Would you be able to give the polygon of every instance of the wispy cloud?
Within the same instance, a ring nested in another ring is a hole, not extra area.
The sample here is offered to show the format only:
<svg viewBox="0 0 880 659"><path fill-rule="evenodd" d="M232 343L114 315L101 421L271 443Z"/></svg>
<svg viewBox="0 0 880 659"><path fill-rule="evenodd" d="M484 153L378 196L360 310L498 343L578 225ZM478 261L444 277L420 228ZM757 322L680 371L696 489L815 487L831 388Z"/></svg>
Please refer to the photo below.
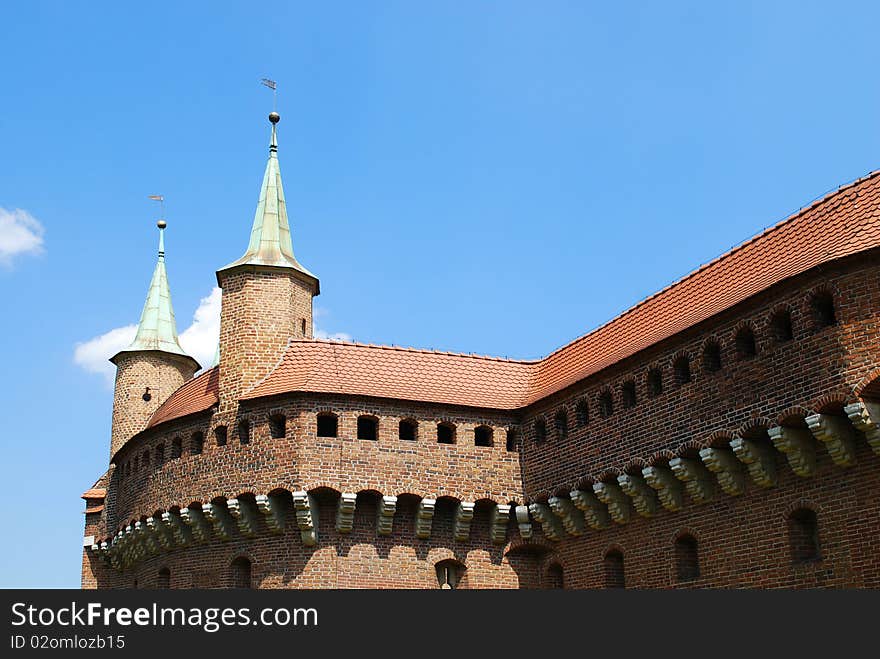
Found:
<svg viewBox="0 0 880 659"><path fill-rule="evenodd" d="M42 224L27 211L20 209L8 210L0 206L0 265L11 267L15 258L22 255L43 253L43 237L45 230Z"/></svg>
<svg viewBox="0 0 880 659"><path fill-rule="evenodd" d="M202 298L191 323L179 336L181 346L204 367L210 366L214 357L219 336L221 297L221 289L215 286L209 295ZM102 375L108 385L112 385L115 375L115 367L108 361L112 356L129 345L135 337L137 326L133 324L113 329L86 341L76 344L73 358L75 363L88 372Z"/></svg>
<svg viewBox="0 0 880 659"><path fill-rule="evenodd" d="M329 317L330 313L327 309L316 305L313 309L313 334L315 338L334 341L353 341L352 336L344 332L329 332L319 327L317 319Z"/></svg>
<svg viewBox="0 0 880 659"><path fill-rule="evenodd" d="M219 287L214 287L206 297L202 298L189 326L179 334L180 345L204 367L211 366L215 354L219 335L222 292ZM115 375L115 368L109 361L110 357L130 345L136 333L136 324L112 329L107 332L83 342L75 344L73 361L86 371L103 376L107 385L112 385ZM318 327L316 319L329 317L329 313L325 308L315 307L314 312L315 319L314 334L316 338L335 341L352 341L352 336L344 332L331 332Z"/></svg>
<svg viewBox="0 0 880 659"><path fill-rule="evenodd" d="M108 360L119 351L131 344L136 334L137 326L133 324L113 329L101 335L75 345L73 361L88 372L103 375L108 384L112 384L115 376L115 368Z"/></svg>
<svg viewBox="0 0 880 659"><path fill-rule="evenodd" d="M222 290L215 286L209 295L201 299L199 305L194 314L192 323L179 336L181 345L187 353L193 357L205 368L211 365L215 356L219 337Z"/></svg>

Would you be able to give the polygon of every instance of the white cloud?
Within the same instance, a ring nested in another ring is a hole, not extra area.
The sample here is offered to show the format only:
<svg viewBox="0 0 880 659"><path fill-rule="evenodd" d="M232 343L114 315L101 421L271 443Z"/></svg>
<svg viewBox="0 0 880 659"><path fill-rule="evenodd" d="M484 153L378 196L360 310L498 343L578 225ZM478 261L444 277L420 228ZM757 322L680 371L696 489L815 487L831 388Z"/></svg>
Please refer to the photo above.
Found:
<svg viewBox="0 0 880 659"><path fill-rule="evenodd" d="M138 327L133 324L113 329L106 333L81 343L76 344L74 351L74 362L88 372L103 375L108 384L112 384L115 376L115 366L108 361L115 354L129 345L134 339Z"/></svg>
<svg viewBox="0 0 880 659"><path fill-rule="evenodd" d="M219 335L222 292L219 287L214 287L208 296L201 299L198 307L194 313L192 322L178 337L184 350L206 368L212 364L216 351ZM74 351L74 362L88 372L103 375L108 385L112 385L115 375L115 367L109 361L110 357L130 345L136 333L137 325L128 325L123 327L116 328L87 341L76 344ZM343 332L329 332L314 326L314 334L316 338L335 341L352 341L352 336ZM314 312L315 317L325 317L329 315L326 309L315 307Z"/></svg>
<svg viewBox="0 0 880 659"><path fill-rule="evenodd" d="M10 267L14 258L20 255L43 253L43 235L45 231L41 223L28 212L21 209L8 210L0 206L0 262L3 266Z"/></svg>
<svg viewBox="0 0 880 659"><path fill-rule="evenodd" d="M313 334L315 338L334 341L345 341L352 342L352 336L344 332L337 332L333 333L319 328L317 322L318 318L323 318L329 316L330 312L325 308L315 305L313 309Z"/></svg>
<svg viewBox="0 0 880 659"><path fill-rule="evenodd" d="M202 298L198 307L195 311L192 324L179 335L181 345L186 352L193 357L205 368L210 367L213 362L215 356L219 338L222 290L215 286L207 297Z"/></svg>

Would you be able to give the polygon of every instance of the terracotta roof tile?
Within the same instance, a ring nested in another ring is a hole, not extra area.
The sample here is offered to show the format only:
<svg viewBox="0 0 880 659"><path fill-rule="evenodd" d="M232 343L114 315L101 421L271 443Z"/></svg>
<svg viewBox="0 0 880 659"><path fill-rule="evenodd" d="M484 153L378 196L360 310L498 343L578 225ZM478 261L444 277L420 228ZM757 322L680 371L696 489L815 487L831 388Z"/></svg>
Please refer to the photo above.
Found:
<svg viewBox="0 0 880 659"><path fill-rule="evenodd" d="M514 409L522 406L526 400L536 363L469 355L403 348L316 340L292 340L281 362L267 378L244 395L244 400L293 391L306 391L316 393L338 393L429 402L439 402L463 406Z"/></svg>
<svg viewBox="0 0 880 659"><path fill-rule="evenodd" d="M106 496L106 489L102 488L91 488L83 493L80 498L87 499L104 499Z"/></svg>
<svg viewBox="0 0 880 659"><path fill-rule="evenodd" d="M208 410L219 402L219 367L215 366L182 386L169 397L156 411L149 420L147 427L152 427L167 421L191 414Z"/></svg>
<svg viewBox="0 0 880 659"><path fill-rule="evenodd" d="M370 396L501 409L516 409L541 399L739 303L777 283L823 263L880 246L880 172L875 172L835 191L638 304L606 324L559 349L541 361L531 362L383 346L311 340L291 341L278 367L243 397L249 399L296 391ZM217 402L218 373L216 366L179 389L154 414L148 426L211 408Z"/></svg>

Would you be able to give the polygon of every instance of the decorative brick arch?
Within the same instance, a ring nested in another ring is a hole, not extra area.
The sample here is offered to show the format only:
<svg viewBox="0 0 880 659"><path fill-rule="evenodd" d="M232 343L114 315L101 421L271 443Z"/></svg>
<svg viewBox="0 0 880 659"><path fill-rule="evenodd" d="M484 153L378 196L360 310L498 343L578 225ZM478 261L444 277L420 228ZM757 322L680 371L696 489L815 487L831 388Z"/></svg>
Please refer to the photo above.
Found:
<svg viewBox="0 0 880 659"><path fill-rule="evenodd" d="M812 401L809 407L818 413L839 412L849 402L851 402L851 393L840 390L827 393Z"/></svg>
<svg viewBox="0 0 880 659"><path fill-rule="evenodd" d="M806 407L797 405L788 408L782 411L777 417L777 424L783 426L785 425L792 426L792 420L797 419L799 420L797 424L800 427L806 427L804 420L807 416L811 415L812 411Z"/></svg>
<svg viewBox="0 0 880 659"><path fill-rule="evenodd" d="M708 435L701 443L700 448L727 448L731 440L732 440L736 437L736 433L730 431L725 429L717 429Z"/></svg>
<svg viewBox="0 0 880 659"><path fill-rule="evenodd" d="M663 466L667 465L669 461L676 457L676 453L667 449L665 449L652 454L647 461L648 466Z"/></svg>
<svg viewBox="0 0 880 659"><path fill-rule="evenodd" d="M776 425L775 421L767 417L755 417L743 422L736 432L736 435L742 437L748 437L761 432L765 432L770 428Z"/></svg>
<svg viewBox="0 0 880 659"><path fill-rule="evenodd" d="M880 399L880 368L876 368L863 377L854 388L854 393L857 397L861 398Z"/></svg>

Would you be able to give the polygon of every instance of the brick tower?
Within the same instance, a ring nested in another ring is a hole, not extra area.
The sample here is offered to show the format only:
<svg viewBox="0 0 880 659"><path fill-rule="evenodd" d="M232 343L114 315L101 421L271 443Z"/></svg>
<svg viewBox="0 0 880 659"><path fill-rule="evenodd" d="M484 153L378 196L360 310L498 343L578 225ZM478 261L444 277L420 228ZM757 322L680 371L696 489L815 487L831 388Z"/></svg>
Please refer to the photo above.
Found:
<svg viewBox="0 0 880 659"><path fill-rule="evenodd" d="M269 116L272 127L269 154L247 251L242 257L217 271L217 281L222 290L220 341L220 412L234 409L240 396L271 370L281 356L290 338L312 338L312 298L319 294L319 280L298 262L294 255L277 153L277 124L281 117L273 111Z"/></svg>
<svg viewBox="0 0 880 659"><path fill-rule="evenodd" d="M117 366L114 396L111 437L111 459L128 439L145 428L151 416L169 396L192 377L200 367L197 361L188 355L179 344L165 265L164 242L165 220L159 220L158 225L160 234L158 258L135 338L131 345L116 354L110 361Z"/></svg>

